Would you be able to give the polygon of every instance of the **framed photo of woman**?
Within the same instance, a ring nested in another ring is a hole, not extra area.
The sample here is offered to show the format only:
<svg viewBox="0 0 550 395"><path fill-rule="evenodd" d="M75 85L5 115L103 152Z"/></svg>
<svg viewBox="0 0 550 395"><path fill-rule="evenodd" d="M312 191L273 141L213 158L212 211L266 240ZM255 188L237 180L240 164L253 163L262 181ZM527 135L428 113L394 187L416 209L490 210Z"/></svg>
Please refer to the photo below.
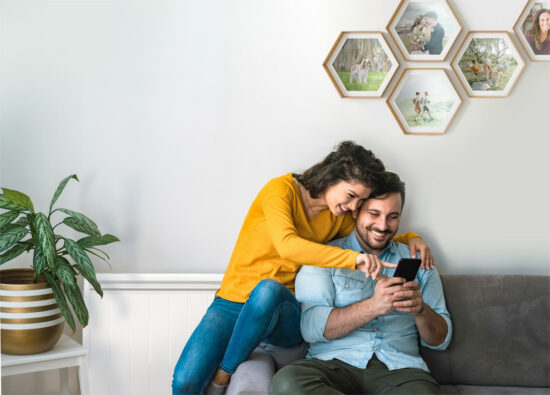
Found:
<svg viewBox="0 0 550 395"><path fill-rule="evenodd" d="M446 0L402 0L388 24L387 29L403 57L408 61L443 61L462 30L462 27Z"/></svg>
<svg viewBox="0 0 550 395"><path fill-rule="evenodd" d="M550 0L528 0L514 27L514 30L520 42L525 49L530 59L534 61L550 61Z"/></svg>

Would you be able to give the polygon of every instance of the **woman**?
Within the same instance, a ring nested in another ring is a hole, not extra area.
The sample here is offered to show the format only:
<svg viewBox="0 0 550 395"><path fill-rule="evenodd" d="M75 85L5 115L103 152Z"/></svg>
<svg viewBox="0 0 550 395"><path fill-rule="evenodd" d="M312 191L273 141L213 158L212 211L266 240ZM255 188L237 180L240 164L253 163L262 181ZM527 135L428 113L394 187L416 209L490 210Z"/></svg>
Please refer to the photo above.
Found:
<svg viewBox="0 0 550 395"><path fill-rule="evenodd" d="M418 51L424 52L424 44L428 41L427 38L426 17L423 15L419 15L415 20L412 26L409 40L411 45L410 53L412 54L414 52L418 53Z"/></svg>
<svg viewBox="0 0 550 395"><path fill-rule="evenodd" d="M550 9L542 9L538 10L534 18L532 27L526 33L525 38L536 55L550 55L550 38L548 33L550 28Z"/></svg>
<svg viewBox="0 0 550 395"><path fill-rule="evenodd" d="M354 228L353 215L380 182L384 165L371 152L352 142L343 142L321 162L300 175L289 174L270 180L253 202L245 219L224 278L213 302L187 343L176 366L172 385L174 394L202 394L210 381L213 389L223 389L237 368L262 341L285 347L295 346L301 342L300 325L300 307L293 293L295 276L301 265L310 265L356 269L376 278L382 267L396 267L391 264L379 261L376 256L324 245L327 241L348 235ZM412 255L420 249L425 267L433 267L433 259L427 247L417 235L412 233L398 236L397 240L410 243Z"/></svg>

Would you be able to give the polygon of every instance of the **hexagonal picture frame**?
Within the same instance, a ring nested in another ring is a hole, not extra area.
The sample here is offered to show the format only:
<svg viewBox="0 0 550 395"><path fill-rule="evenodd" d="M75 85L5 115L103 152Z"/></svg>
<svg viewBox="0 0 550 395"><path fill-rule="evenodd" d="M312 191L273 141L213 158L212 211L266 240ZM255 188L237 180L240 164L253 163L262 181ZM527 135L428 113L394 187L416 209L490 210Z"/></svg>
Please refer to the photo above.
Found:
<svg viewBox="0 0 550 395"><path fill-rule="evenodd" d="M507 97L521 74L525 66L525 61L514 43L510 34L505 31L471 31L467 35L452 62L453 69L469 97L491 97L500 98Z"/></svg>
<svg viewBox="0 0 550 395"><path fill-rule="evenodd" d="M550 35L548 29L550 25L550 0L528 0L514 27L515 32L519 41L525 49L530 59L536 61L550 61ZM543 37L546 31L546 38Z"/></svg>
<svg viewBox="0 0 550 395"><path fill-rule="evenodd" d="M446 0L402 0L387 26L387 29L404 59L408 61L443 61L461 32L462 27L451 8Z"/></svg>
<svg viewBox="0 0 550 395"><path fill-rule="evenodd" d="M346 98L380 98L400 65L380 31L342 31L338 37L323 64L326 71L341 97Z"/></svg>
<svg viewBox="0 0 550 395"><path fill-rule="evenodd" d="M404 134L427 135L439 135L444 134L462 103L462 100L449 78L445 69L441 68L407 68L398 80L386 102Z"/></svg>

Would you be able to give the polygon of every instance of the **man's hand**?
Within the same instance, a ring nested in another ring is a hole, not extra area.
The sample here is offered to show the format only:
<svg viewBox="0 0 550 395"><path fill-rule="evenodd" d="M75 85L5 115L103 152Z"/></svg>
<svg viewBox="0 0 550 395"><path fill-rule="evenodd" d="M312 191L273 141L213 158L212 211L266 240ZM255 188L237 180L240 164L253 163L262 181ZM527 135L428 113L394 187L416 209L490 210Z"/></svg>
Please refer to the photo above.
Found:
<svg viewBox="0 0 550 395"><path fill-rule="evenodd" d="M382 261L375 255L371 254L359 254L356 259L356 270L362 271L367 277L371 276L374 281L378 276L383 267L390 268L394 268L398 265Z"/></svg>
<svg viewBox="0 0 550 395"><path fill-rule="evenodd" d="M402 288L394 293L394 297L398 300L393 303L393 305L397 311L410 313L415 316L423 312L425 306L422 297L422 293L419 288L419 285L417 281L412 281L404 283Z"/></svg>
<svg viewBox="0 0 550 395"><path fill-rule="evenodd" d="M400 298L396 294L402 290L402 286L406 281L402 278L388 277L385 275L380 275L373 294L371 298L373 305L377 312L377 316L387 314L391 312L395 309L395 304Z"/></svg>

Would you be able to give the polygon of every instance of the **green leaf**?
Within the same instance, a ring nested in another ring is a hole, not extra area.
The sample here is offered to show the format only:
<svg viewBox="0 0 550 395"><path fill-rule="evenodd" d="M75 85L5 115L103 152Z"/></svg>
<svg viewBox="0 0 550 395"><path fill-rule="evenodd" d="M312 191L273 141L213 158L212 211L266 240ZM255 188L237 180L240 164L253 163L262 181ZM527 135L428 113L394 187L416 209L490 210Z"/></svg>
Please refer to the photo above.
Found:
<svg viewBox="0 0 550 395"><path fill-rule="evenodd" d="M74 179L77 181L79 181L78 177L74 174L67 177L61 181L58 187L53 196L50 206L49 210L51 214L53 206L57 200L67 184L70 180L70 179Z"/></svg>
<svg viewBox="0 0 550 395"><path fill-rule="evenodd" d="M16 211L25 211L28 209L27 208L14 203L9 200L2 194L0 194L0 208Z"/></svg>
<svg viewBox="0 0 550 395"><path fill-rule="evenodd" d="M72 228L80 232L93 236L100 237L101 234L96 224L90 219L83 214L66 209L60 208L59 210L69 215L71 217L64 218L63 223Z"/></svg>
<svg viewBox="0 0 550 395"><path fill-rule="evenodd" d="M56 256L56 268L57 266L56 275L64 285L72 285L77 286L77 282L75 276L75 274L68 260L64 257Z"/></svg>
<svg viewBox="0 0 550 395"><path fill-rule="evenodd" d="M46 268L47 268L47 264L44 256L42 252L40 244L36 244L35 249L34 247L33 262L33 268L36 274L36 279L37 279L42 275L43 275Z"/></svg>
<svg viewBox="0 0 550 395"><path fill-rule="evenodd" d="M28 234L28 230L25 228L14 224L10 224L2 228L2 232L0 235L0 252L2 252L13 246L24 237Z"/></svg>
<svg viewBox="0 0 550 395"><path fill-rule="evenodd" d="M46 263L46 267L53 269L55 269L55 263L54 259L56 254L55 242L55 238L53 230L50 223L47 218L43 213L36 213L34 220L35 226L38 237L38 244L39 244Z"/></svg>
<svg viewBox="0 0 550 395"><path fill-rule="evenodd" d="M23 193L18 191L5 188L2 188L5 197L11 202L20 206L22 206L34 212L34 208L33 204L31 200L27 195Z"/></svg>
<svg viewBox="0 0 550 395"><path fill-rule="evenodd" d="M4 253L0 255L0 265L9 261L15 258L21 254L26 250L27 246L23 244L17 244Z"/></svg>
<svg viewBox="0 0 550 395"><path fill-rule="evenodd" d="M51 273L45 272L44 274L47 282L52 289L59 308L68 324L74 332L76 329L74 319L67 303L65 295L62 289L59 284L55 279L55 278Z"/></svg>
<svg viewBox="0 0 550 395"><path fill-rule="evenodd" d="M16 218L20 215L20 213L16 211L9 211L0 215L0 228L4 227L5 225L9 224Z"/></svg>
<svg viewBox="0 0 550 395"><path fill-rule="evenodd" d="M28 226L29 224L29 219L26 217L22 217L18 219L14 224L24 227Z"/></svg>
<svg viewBox="0 0 550 395"><path fill-rule="evenodd" d="M99 295L103 296L100 284L97 282L95 270L92 263L90 259L84 250L73 240L66 238L64 244L65 248L69 254L76 263L76 268L82 275L94 288Z"/></svg>
<svg viewBox="0 0 550 395"><path fill-rule="evenodd" d="M86 306L83 299L82 294L77 284L69 285L64 283L64 289L68 299L73 307L73 309L82 327L86 327L88 323L89 318L89 314Z"/></svg>
<svg viewBox="0 0 550 395"><path fill-rule="evenodd" d="M109 234L105 234L100 237L90 236L79 239L76 243L82 248L87 248L102 245L106 245L120 240L115 236Z"/></svg>

